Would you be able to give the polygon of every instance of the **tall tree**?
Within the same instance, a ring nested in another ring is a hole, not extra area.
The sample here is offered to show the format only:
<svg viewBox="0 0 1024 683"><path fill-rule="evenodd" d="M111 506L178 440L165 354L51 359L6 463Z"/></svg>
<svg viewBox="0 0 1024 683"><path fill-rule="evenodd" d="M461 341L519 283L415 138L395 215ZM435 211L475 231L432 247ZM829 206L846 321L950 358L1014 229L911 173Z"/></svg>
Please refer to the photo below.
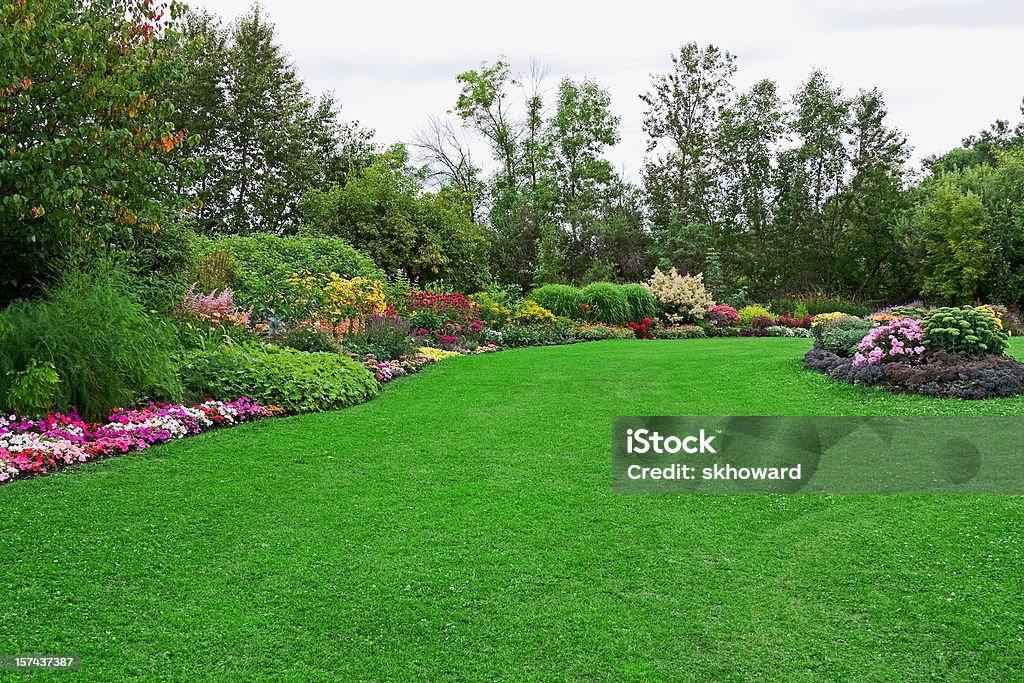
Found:
<svg viewBox="0 0 1024 683"><path fill-rule="evenodd" d="M208 14L193 14L186 22L189 63L187 82L169 93L176 109L176 124L199 135L199 152L208 167L206 176L183 190L193 198L199 226L204 232L295 232L299 223L297 200L307 188L344 182L346 177L371 163L377 152L371 133L355 124L340 122L337 105L331 96L310 97L283 48L276 42L274 27L256 4L250 11L226 28Z"/></svg>
<svg viewBox="0 0 1024 683"><path fill-rule="evenodd" d="M814 71L793 98L794 112L789 125L797 146L782 153L779 158L781 195L776 231L779 242L788 246L789 260L785 263L780 284L787 288L830 287L835 272L837 251L841 246L841 231L842 221L840 195L845 185L848 162L846 139L849 123L850 106L841 89L832 85L822 71Z"/></svg>
<svg viewBox="0 0 1024 683"><path fill-rule="evenodd" d="M420 284L441 280L467 291L482 287L488 279L487 260L488 241L484 229L470 220L463 204L464 197L447 187L433 193L424 191L423 185L428 173L427 169L412 165L405 147L397 144L380 155L373 163L348 178L344 185L336 185L328 190L313 189L307 192L300 203L306 232L344 238L348 243L370 255L377 264L393 275L401 271Z"/></svg>
<svg viewBox="0 0 1024 683"><path fill-rule="evenodd" d="M874 294L900 295L904 293L907 273L907 263L898 249L897 228L907 207L905 189L905 168L910 152L906 136L887 124L887 108L878 88L860 92L852 101L848 156L850 160L850 181L844 192L842 247L837 264L843 287L858 296L871 286Z"/></svg>
<svg viewBox="0 0 1024 683"><path fill-rule="evenodd" d="M39 2L14 1L0 5L0 267L0 305L15 296L27 294L58 276L70 259L87 258L111 248L133 249L138 242L162 234L181 208L169 155L185 138L171 121L172 107L162 94L182 73L181 53L177 49L176 7L149 0L48 0ZM186 160L178 170L185 172L198 170L193 160Z"/></svg>
<svg viewBox="0 0 1024 683"><path fill-rule="evenodd" d="M770 282L775 275L775 256L771 233L779 195L776 157L785 141L786 120L776 83L767 79L755 84L736 99L735 103L723 109L716 153L720 156L722 192L721 206L719 212L720 223L716 231L715 250L719 256L724 256L724 267L730 279L751 279L761 282Z"/></svg>
<svg viewBox="0 0 1024 683"><path fill-rule="evenodd" d="M672 55L672 71L652 77L652 89L640 98L647 105L642 126L649 137L648 153L659 153L646 164L645 181L650 199L653 225L658 229L666 230L672 213L679 213L677 224L684 225L698 223L709 225L714 223L718 172L715 150L717 134L723 111L729 103L733 88L731 80L736 69L733 55L712 45L701 48L694 42L682 46L678 54Z"/></svg>

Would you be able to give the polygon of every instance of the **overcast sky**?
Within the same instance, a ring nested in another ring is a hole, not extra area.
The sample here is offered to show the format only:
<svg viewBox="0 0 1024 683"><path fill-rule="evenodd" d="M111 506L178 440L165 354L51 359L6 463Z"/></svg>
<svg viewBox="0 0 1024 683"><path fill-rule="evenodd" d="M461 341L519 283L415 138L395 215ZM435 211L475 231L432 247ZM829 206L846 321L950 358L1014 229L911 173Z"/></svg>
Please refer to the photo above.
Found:
<svg viewBox="0 0 1024 683"><path fill-rule="evenodd" d="M552 88L562 76L594 78L610 90L614 112L621 116L621 142L610 154L611 161L635 178L646 151L639 94L648 89L651 74L668 70L670 54L685 42L713 43L737 55L737 85L743 88L763 78L774 78L788 96L813 68L823 68L850 93L877 85L885 95L893 123L908 135L916 159L950 148L998 118L1018 121L1024 82L1024 0L749 0L581 2L523 0L502 3L477 0L344 2L304 0L264 0L260 3L277 27L279 38L311 92L334 91L344 115L376 130L379 142L407 141L431 116L450 110L458 93L454 75L503 55L517 72L527 69L531 57L549 66ZM230 20L247 10L251 0L191 0L192 7L203 7Z"/></svg>

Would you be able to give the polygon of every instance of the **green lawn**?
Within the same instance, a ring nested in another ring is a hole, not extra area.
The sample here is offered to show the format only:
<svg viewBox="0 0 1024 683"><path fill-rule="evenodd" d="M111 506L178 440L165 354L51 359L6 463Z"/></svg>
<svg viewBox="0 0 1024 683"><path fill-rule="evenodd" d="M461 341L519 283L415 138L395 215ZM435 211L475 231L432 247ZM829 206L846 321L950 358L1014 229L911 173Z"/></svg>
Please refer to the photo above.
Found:
<svg viewBox="0 0 1024 683"><path fill-rule="evenodd" d="M1024 414L1024 398L971 403L900 397L839 384L800 368L807 340L723 339L652 342L619 341L513 351L446 361L390 386L373 402L339 412L269 421L197 437L146 452L0 487L0 651L83 654L82 678L107 681L136 676L182 680L489 680L505 678L547 680L1018 680L1024 667L1024 498L999 496L620 496L610 488L611 417L624 414Z"/></svg>

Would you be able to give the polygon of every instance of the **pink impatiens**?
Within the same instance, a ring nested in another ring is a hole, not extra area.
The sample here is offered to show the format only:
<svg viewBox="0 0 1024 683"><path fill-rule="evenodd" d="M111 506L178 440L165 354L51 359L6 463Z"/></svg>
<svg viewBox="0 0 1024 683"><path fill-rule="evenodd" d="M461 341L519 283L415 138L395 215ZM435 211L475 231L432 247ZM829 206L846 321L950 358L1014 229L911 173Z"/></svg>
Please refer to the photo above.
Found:
<svg viewBox="0 0 1024 683"><path fill-rule="evenodd" d="M273 416L281 412L276 408L262 406L256 401L244 397L232 402L210 401L194 406L152 404L144 408L131 410L116 409L105 424L87 424L75 414L52 413L39 420L20 419L15 416L0 417L0 483L49 471L79 462L84 462L126 453L216 428Z"/></svg>
<svg viewBox="0 0 1024 683"><path fill-rule="evenodd" d="M926 350L923 342L924 332L919 321L909 318L895 318L887 325L871 329L859 344L858 351L854 357L853 366L877 365L896 360L905 360L914 361L922 358Z"/></svg>

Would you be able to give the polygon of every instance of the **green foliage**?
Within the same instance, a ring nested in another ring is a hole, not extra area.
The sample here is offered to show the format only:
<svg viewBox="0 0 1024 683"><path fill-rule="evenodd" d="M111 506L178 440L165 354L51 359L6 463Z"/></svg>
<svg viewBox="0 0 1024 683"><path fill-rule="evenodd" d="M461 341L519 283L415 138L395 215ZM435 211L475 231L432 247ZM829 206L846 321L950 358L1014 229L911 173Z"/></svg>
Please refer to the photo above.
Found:
<svg viewBox="0 0 1024 683"><path fill-rule="evenodd" d="M644 286L634 283L620 286L620 291L625 295L630 309L630 321L639 323L645 318L655 319L659 316L661 308L653 294Z"/></svg>
<svg viewBox="0 0 1024 683"><path fill-rule="evenodd" d="M487 261L488 239L484 230L470 219L464 197L452 191L426 192L422 188L426 177L425 170L411 167L406 149L399 144L378 157L371 165L349 178L345 184L326 190L313 189L304 196L300 204L305 229L311 233L340 237L372 257L377 264L391 274L402 272L419 283L442 280L460 290L471 291L481 288L488 280Z"/></svg>
<svg viewBox="0 0 1024 683"><path fill-rule="evenodd" d="M570 344L579 340L574 334L572 324L560 319L556 324L534 324L509 326L502 330L498 342L500 346L509 348L522 347Z"/></svg>
<svg viewBox="0 0 1024 683"><path fill-rule="evenodd" d="M399 359L416 351L411 325L397 316L373 315L359 329L358 333L346 335L342 342L347 351L363 354L372 354L382 361Z"/></svg>
<svg viewBox="0 0 1024 683"><path fill-rule="evenodd" d="M40 362L34 357L23 371L8 371L9 383L5 400L8 407L18 416L34 418L42 416L54 405L60 378L53 363L49 361Z"/></svg>
<svg viewBox="0 0 1024 683"><path fill-rule="evenodd" d="M757 318L769 318L774 319L775 315L769 308L757 305L749 305L737 310L739 316L741 325L746 326L750 326Z"/></svg>
<svg viewBox="0 0 1024 683"><path fill-rule="evenodd" d="M922 293L949 303L965 303L980 297L992 264L991 248L987 242L988 216L980 197L969 191L965 192L949 182L940 182L933 190L930 197L919 207L915 216L915 225L919 233L923 251L921 266L923 278Z"/></svg>
<svg viewBox="0 0 1024 683"><path fill-rule="evenodd" d="M181 76L183 64L176 46L176 3L169 7L151 0L125 1L119 0L47 0L43 2L8 2L0 8L0 185L0 249L6 266L0 272L0 306L17 295L37 291L39 283L54 282L70 262L88 261L110 248L129 249L143 234L158 234L184 202L176 190L176 182L199 170L199 164L185 153L177 172L172 173L168 153L184 139L170 122L171 105L163 96L168 86Z"/></svg>
<svg viewBox="0 0 1024 683"><path fill-rule="evenodd" d="M696 325L676 325L665 327L658 327L653 330L653 339L688 339L705 338L708 336L706 330L700 326Z"/></svg>
<svg viewBox="0 0 1024 683"><path fill-rule="evenodd" d="M6 341L0 345L0 404L9 408L33 394L32 409L40 410L44 388L28 386L39 382L53 390L46 408L65 411L77 408L85 419L99 419L107 416L112 408L130 406L144 399L178 400L182 389L175 375L172 359L177 343L167 323L150 317L128 285L124 273L103 268L98 274L70 273L42 299L16 302L0 313L0 326L6 330ZM58 377L58 383L50 382L40 369L52 365Z"/></svg>
<svg viewBox="0 0 1024 683"><path fill-rule="evenodd" d="M924 331L924 344L930 351L941 350L973 356L1004 354L1009 339L1001 329L996 318L989 312L966 306L962 308L939 308L927 313L922 320L922 327Z"/></svg>
<svg viewBox="0 0 1024 683"><path fill-rule="evenodd" d="M872 322L851 316L843 316L830 320L824 321L811 328L815 341L815 346L826 350L841 357L848 357L856 354L858 346L864 337L873 326Z"/></svg>
<svg viewBox="0 0 1024 683"><path fill-rule="evenodd" d="M770 308L783 314L789 312L793 313L794 317L814 316L822 313L837 312L843 312L856 317L864 317L875 311L879 307L844 298L822 294L812 294L793 297L778 297L771 299ZM798 315L797 310L802 310L804 315Z"/></svg>
<svg viewBox="0 0 1024 683"><path fill-rule="evenodd" d="M257 315L282 314L280 296L288 278L303 270L315 275L328 275L333 272L346 279L358 276L383 280L383 272L366 256L341 239L318 237L279 237L271 235L258 235L249 237L226 237L201 239L197 248L197 259L192 280L205 279L207 289L231 287L239 301L255 306ZM228 281L215 281L222 278Z"/></svg>
<svg viewBox="0 0 1024 683"><path fill-rule="evenodd" d="M580 291L581 307L585 307L585 319L592 321L615 325L625 325L630 322L631 312L630 302L620 287L612 283L603 282L589 284Z"/></svg>
<svg viewBox="0 0 1024 683"><path fill-rule="evenodd" d="M308 353L337 353L341 352L341 346L330 334L317 330L301 328L297 329L288 329L272 337L273 343L278 346L285 347Z"/></svg>
<svg viewBox="0 0 1024 683"><path fill-rule="evenodd" d="M583 319L583 310L580 306L583 302L579 289L567 285L554 284L545 285L534 290L530 293L530 298L535 301L541 306L559 317L565 317L575 319Z"/></svg>
<svg viewBox="0 0 1024 683"><path fill-rule="evenodd" d="M181 54L187 59L186 80L167 94L175 108L174 125L198 135L197 151L205 161L206 173L194 183L183 183L183 191L192 199L199 230L205 234L265 232L294 235L299 225L298 201L310 186L320 187L343 181L351 173L369 163L377 152L369 132L339 120L338 107L330 95L315 97L309 94L283 47L277 42L276 29L258 5L227 27L208 13L189 14L184 22Z"/></svg>
<svg viewBox="0 0 1024 683"><path fill-rule="evenodd" d="M249 345L200 351L187 354L178 365L184 387L193 399L233 400L241 396L253 398L265 405L275 405L290 413L316 412L342 408L367 401L377 393L379 386L372 374L356 361L333 353L310 353L264 345Z"/></svg>

